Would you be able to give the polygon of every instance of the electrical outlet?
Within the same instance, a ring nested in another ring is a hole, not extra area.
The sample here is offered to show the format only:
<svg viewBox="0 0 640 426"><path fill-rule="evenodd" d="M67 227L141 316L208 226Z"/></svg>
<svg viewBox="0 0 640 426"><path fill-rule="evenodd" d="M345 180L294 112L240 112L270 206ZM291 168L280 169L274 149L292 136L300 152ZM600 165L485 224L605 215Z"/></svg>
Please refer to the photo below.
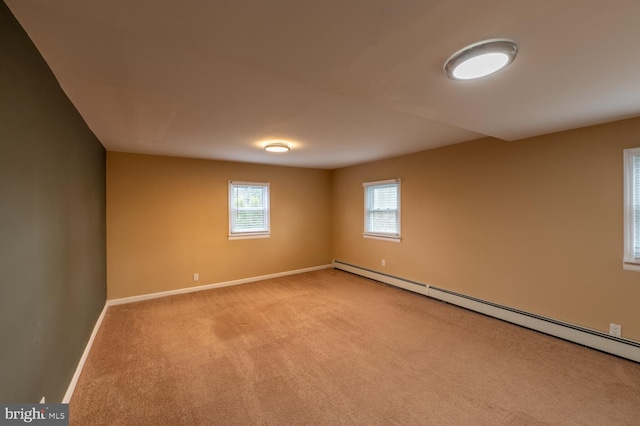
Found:
<svg viewBox="0 0 640 426"><path fill-rule="evenodd" d="M40 399L40 404L45 404L45 396L42 396L41 401Z"/></svg>
<svg viewBox="0 0 640 426"><path fill-rule="evenodd" d="M610 323L610 329L609 334L616 337L621 337L621 325Z"/></svg>
<svg viewBox="0 0 640 426"><path fill-rule="evenodd" d="M193 275L193 281L198 281L199 279L199 275L200 274L196 273L194 274Z"/></svg>
<svg viewBox="0 0 640 426"><path fill-rule="evenodd" d="M386 266L386 261L387 260L383 259L381 260L381 264L383 267Z"/></svg>

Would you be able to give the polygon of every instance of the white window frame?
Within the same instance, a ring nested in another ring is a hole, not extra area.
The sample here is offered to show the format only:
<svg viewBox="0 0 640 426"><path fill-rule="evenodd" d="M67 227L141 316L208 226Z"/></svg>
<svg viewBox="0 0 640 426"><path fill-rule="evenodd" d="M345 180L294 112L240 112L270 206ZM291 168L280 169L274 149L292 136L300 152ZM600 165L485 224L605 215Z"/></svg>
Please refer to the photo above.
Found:
<svg viewBox="0 0 640 426"><path fill-rule="evenodd" d="M637 244L637 228L638 220L636 220L640 214L640 192L639 183L634 178L635 174L640 172L640 170L636 170L636 159L640 157L640 147L624 149L624 250L623 269L628 270L640 271L640 254L634 249Z"/></svg>
<svg viewBox="0 0 640 426"><path fill-rule="evenodd" d="M388 180L383 180L363 183L364 191L364 228L363 237L368 238L378 239L396 242L401 242L401 184L400 179L392 179ZM397 232L393 233L377 232L367 229L369 206L368 194L371 187L380 186L384 186L394 184L397 186Z"/></svg>
<svg viewBox="0 0 640 426"><path fill-rule="evenodd" d="M228 191L229 193L229 240L263 238L270 238L270 183L261 182L229 181ZM236 209L234 205L234 187L244 186L261 187L265 190L264 202L266 205L261 208L265 210L266 228L260 230L244 231L233 230L233 219Z"/></svg>

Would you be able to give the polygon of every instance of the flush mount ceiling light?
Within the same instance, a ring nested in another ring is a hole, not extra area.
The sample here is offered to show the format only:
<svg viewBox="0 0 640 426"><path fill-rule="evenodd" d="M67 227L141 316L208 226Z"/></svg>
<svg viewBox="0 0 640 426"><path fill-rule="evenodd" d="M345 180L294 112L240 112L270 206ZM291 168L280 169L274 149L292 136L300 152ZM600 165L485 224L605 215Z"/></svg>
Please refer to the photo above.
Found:
<svg viewBox="0 0 640 426"><path fill-rule="evenodd" d="M444 69L448 77L454 80L468 80L483 77L494 73L504 68L514 61L518 51L516 43L507 39L492 39L476 43L468 46L452 55L445 63Z"/></svg>
<svg viewBox="0 0 640 426"><path fill-rule="evenodd" d="M264 148L266 151L276 153L282 153L290 151L290 147L287 143L281 142L270 142L265 145Z"/></svg>

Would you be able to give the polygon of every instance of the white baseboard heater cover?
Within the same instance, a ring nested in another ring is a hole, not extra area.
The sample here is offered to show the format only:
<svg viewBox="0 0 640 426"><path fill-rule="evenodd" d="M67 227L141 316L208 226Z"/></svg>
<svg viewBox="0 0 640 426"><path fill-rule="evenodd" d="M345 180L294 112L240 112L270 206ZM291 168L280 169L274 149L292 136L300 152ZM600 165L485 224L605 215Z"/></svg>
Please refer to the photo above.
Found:
<svg viewBox="0 0 640 426"><path fill-rule="evenodd" d="M364 268L336 260L332 261L334 268L348 272L398 287L424 295L428 295L428 286L425 284L413 281L387 274Z"/></svg>
<svg viewBox="0 0 640 426"><path fill-rule="evenodd" d="M386 274L336 260L332 262L335 268L356 274L453 304L471 310L569 341L638 362L640 362L640 343L635 341L611 336L605 333L512 308L444 289Z"/></svg>

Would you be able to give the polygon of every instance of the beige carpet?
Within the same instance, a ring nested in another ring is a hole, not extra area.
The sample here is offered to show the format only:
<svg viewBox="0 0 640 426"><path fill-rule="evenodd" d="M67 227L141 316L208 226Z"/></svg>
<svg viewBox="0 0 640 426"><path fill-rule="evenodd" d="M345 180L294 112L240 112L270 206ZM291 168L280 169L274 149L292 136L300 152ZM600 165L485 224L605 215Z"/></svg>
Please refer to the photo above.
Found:
<svg viewBox="0 0 640 426"><path fill-rule="evenodd" d="M326 270L109 308L70 404L71 425L547 425L640 425L640 365L424 297L337 270Z"/></svg>

